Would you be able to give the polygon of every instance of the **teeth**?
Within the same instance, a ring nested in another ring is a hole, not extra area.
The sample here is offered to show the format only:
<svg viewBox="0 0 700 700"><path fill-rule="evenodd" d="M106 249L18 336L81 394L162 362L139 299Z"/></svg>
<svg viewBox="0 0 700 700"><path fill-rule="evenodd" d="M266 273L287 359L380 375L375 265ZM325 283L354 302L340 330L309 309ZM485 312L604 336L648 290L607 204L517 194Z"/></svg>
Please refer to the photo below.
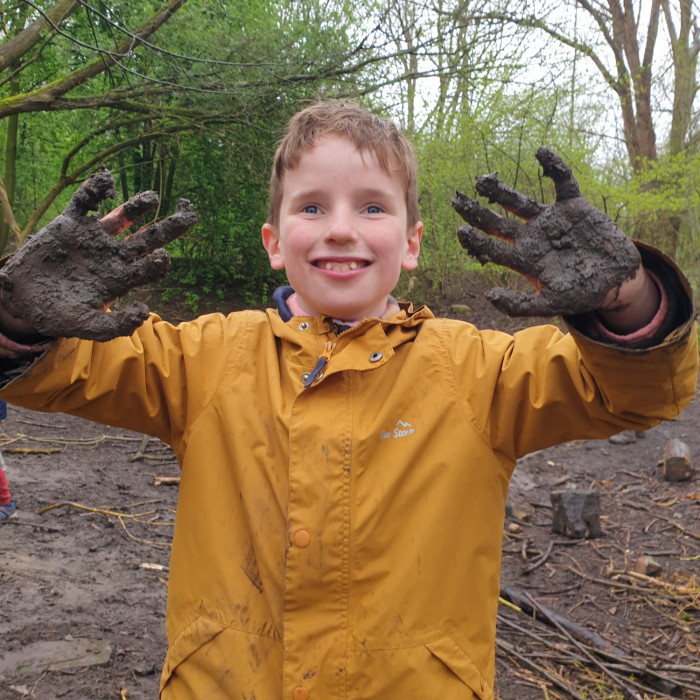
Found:
<svg viewBox="0 0 700 700"><path fill-rule="evenodd" d="M326 262L324 266L325 270L330 271L346 272L350 270L355 270L359 268L358 262L353 261L349 263L335 263L328 261L330 262Z"/></svg>

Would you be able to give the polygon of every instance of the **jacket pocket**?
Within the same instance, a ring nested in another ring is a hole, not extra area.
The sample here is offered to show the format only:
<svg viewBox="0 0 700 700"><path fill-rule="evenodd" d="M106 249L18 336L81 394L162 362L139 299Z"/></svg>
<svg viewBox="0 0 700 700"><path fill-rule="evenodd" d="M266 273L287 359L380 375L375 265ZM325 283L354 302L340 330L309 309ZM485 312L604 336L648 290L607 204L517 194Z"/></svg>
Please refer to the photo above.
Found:
<svg viewBox="0 0 700 700"><path fill-rule="evenodd" d="M492 700L493 696L491 688L470 656L450 637L446 636L425 644L426 648L451 671L481 700Z"/></svg>
<svg viewBox="0 0 700 700"><path fill-rule="evenodd" d="M178 635L167 652L162 672L160 686L160 693L162 694L171 677L177 668L190 656L208 644L223 631L224 627L208 618L201 617L196 619Z"/></svg>
<svg viewBox="0 0 700 700"><path fill-rule="evenodd" d="M204 616L196 619L175 638L166 656L160 686L160 700L229 700L236 697L280 698L282 690L281 681L282 656L280 644L272 637L262 634L252 634L223 624Z"/></svg>
<svg viewBox="0 0 700 700"><path fill-rule="evenodd" d="M432 641L406 646L382 646L378 648L368 641L351 650L347 658L347 696L357 700L405 700L409 698L419 700L493 700L492 689L473 661L453 637L446 636L443 630L442 636Z"/></svg>

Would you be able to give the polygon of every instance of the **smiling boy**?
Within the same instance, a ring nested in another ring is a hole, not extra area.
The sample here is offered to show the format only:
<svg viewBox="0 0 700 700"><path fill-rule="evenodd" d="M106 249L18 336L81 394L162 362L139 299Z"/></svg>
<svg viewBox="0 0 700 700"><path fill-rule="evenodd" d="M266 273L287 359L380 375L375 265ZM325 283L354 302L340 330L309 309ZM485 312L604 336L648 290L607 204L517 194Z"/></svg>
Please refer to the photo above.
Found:
<svg viewBox="0 0 700 700"><path fill-rule="evenodd" d="M292 300L305 315L325 315L355 324L363 319L385 315L388 297L396 286L401 269L416 269L422 231L422 226L414 207L409 221L405 184L394 170L398 167L391 161L383 168L372 151L360 151L348 137L332 133L320 136L312 148L297 154L297 163L283 174L282 196L262 230L263 243L274 269L285 269L289 282L296 293Z"/></svg>
<svg viewBox="0 0 700 700"><path fill-rule="evenodd" d="M272 173L269 217L261 233L272 267L286 270L291 286L275 293L278 309L207 315L175 327L152 315L131 334L99 344L90 340L33 338L41 357L4 387L1 398L38 410L61 411L155 435L172 446L182 470L171 562L166 626L169 644L159 692L164 700L245 698L427 700L493 698L495 628L504 506L509 478L518 456L565 440L608 436L624 428L642 429L676 415L692 396L698 368L692 304L679 272L661 256L646 250L626 281L601 291L600 306L569 320L572 333L541 325L512 336L433 316L427 309L397 304L390 295L402 269L416 268L422 230L417 207L415 165L410 146L393 124L352 105L319 104L294 116L276 154ZM5 355L16 365L32 354L31 331L20 309L31 302L19 269L24 255L43 264L47 281L57 274L38 241L4 270L2 305L15 316L2 315ZM34 328L52 338L51 309ZM99 259L81 271L100 276ZM638 254L622 235L615 244ZM93 299L95 314L107 299ZM8 337L21 325L21 339Z"/></svg>

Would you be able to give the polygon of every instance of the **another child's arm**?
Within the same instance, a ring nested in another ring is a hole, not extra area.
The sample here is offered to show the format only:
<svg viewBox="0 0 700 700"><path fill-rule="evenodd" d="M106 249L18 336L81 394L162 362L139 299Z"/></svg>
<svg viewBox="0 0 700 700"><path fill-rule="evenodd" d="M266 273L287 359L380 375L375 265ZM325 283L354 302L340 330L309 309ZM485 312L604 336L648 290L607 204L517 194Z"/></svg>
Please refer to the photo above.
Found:
<svg viewBox="0 0 700 700"><path fill-rule="evenodd" d="M112 313L106 313L106 306L113 300L135 287L159 278L167 271L170 259L163 246L192 227L198 220L191 204L185 200L179 201L175 214L148 226L135 234L119 240L112 238L157 205L159 197L153 192L138 194L101 220L87 214L99 207L100 202L114 194L111 174L105 169L87 179L74 194L63 213L27 241L5 264L0 271L0 344L6 350L21 352L23 345L42 349L44 341L59 337L73 337L101 341L130 334L147 318L148 310L144 304L134 303Z"/></svg>
<svg viewBox="0 0 700 700"><path fill-rule="evenodd" d="M555 153L543 146L536 153L545 174L553 180L556 188L556 202L549 206L541 205L501 183L494 174L477 178L476 191L526 221L522 223L499 216L458 192L452 205L471 226L460 227L458 236L463 247L480 261L501 264L522 273L534 286L533 293L497 288L487 292L488 298L502 311L512 316L574 316L593 314L602 336L619 343L627 335L631 342L638 342L637 332L642 331L645 337L651 337L662 321L659 311L667 301L662 287L655 282L642 264L639 250L607 216L590 205L581 195L571 171Z"/></svg>

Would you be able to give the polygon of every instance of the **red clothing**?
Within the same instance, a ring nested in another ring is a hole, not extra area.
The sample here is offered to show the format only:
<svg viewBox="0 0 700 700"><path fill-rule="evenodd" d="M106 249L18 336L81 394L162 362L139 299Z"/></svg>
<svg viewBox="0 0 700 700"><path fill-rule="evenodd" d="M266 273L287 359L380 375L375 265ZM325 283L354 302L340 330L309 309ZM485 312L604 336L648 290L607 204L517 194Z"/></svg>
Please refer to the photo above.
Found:
<svg viewBox="0 0 700 700"><path fill-rule="evenodd" d="M9 487L6 476L2 468L2 466L0 463L0 506L6 505L10 503L12 499L11 498Z"/></svg>
<svg viewBox="0 0 700 700"><path fill-rule="evenodd" d="M8 505L12 500L6 476L3 470L4 465L0 457L0 506ZM0 401L0 420L6 418L7 413L6 404L4 401Z"/></svg>

